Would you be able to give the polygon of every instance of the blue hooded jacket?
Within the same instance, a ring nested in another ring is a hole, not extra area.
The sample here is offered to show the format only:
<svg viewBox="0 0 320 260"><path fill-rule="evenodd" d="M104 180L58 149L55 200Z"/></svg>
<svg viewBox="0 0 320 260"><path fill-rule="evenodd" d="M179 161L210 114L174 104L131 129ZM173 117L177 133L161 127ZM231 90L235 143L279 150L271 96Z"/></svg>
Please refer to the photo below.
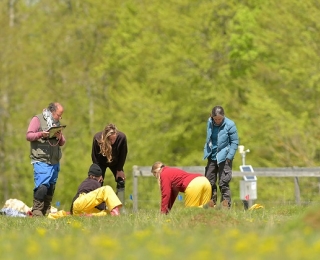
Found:
<svg viewBox="0 0 320 260"><path fill-rule="evenodd" d="M204 159L207 159L211 155L213 146L212 144L211 137L214 128L218 128L217 147L217 164L226 160L226 159L233 160L233 159L238 148L239 140L236 126L234 122L225 116L222 125L218 126L213 125L213 119L210 117L207 122L207 133L206 142L204 146Z"/></svg>

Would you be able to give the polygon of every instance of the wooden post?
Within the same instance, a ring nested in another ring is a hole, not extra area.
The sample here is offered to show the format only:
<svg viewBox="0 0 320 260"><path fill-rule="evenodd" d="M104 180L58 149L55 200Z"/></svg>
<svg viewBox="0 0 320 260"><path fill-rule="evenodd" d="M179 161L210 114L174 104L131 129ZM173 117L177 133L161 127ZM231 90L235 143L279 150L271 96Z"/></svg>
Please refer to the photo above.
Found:
<svg viewBox="0 0 320 260"><path fill-rule="evenodd" d="M138 173L139 169L138 171L138 166L134 165L136 166L133 166L133 199L132 197L133 203L133 210L135 213L138 209Z"/></svg>

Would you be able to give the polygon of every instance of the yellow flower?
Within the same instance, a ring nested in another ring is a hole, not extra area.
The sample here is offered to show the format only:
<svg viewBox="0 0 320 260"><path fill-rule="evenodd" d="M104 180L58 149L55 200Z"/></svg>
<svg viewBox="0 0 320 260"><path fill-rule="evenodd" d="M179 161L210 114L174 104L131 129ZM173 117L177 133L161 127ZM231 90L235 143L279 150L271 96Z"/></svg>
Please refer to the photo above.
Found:
<svg viewBox="0 0 320 260"><path fill-rule="evenodd" d="M45 235L47 231L46 229L42 228L38 228L36 229L38 234L41 236L45 236Z"/></svg>

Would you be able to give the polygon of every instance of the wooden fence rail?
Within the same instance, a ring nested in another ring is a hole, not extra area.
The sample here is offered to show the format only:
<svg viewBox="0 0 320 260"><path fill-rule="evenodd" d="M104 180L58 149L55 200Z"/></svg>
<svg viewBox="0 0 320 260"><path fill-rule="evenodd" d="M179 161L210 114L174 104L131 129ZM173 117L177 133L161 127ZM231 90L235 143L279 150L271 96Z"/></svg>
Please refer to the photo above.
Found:
<svg viewBox="0 0 320 260"><path fill-rule="evenodd" d="M298 205L300 205L300 196L299 177L320 177L320 167L309 168L303 167L288 167L284 168L254 168L254 173L248 172L233 171L233 177L237 177L250 176L254 175L258 177L294 177L295 193L295 200ZM153 176L151 172L151 166L139 166L135 165L133 168L133 211L138 211L138 177L149 177ZM184 170L190 173L199 173L204 174L205 170L205 166L182 166L177 168Z"/></svg>

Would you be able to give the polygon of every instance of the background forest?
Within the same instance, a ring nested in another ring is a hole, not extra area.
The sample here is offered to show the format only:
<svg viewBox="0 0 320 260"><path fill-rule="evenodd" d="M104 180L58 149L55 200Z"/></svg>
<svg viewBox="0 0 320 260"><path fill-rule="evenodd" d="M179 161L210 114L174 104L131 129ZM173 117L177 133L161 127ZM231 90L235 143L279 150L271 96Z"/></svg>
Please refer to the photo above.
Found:
<svg viewBox="0 0 320 260"><path fill-rule="evenodd" d="M33 178L29 155L29 143L24 139L31 116L40 113L50 102L59 101L65 108L62 123L68 125L64 132L67 142L63 149L63 157L55 197L67 209L80 181L86 176L91 160L91 146L93 134L103 129L106 124L112 122L127 135L129 152L125 168L127 176L127 195L132 191L132 165L150 165L158 159L171 166L205 165L203 152L206 130L206 121L214 105L223 105L227 116L237 124L241 144L250 149L246 162L256 167L313 167L319 165L320 151L319 99L320 95L320 3L316 0L242 0L166 0L0 0L0 94L0 203L10 198L17 198L31 205L32 200ZM145 181L143 188L147 195L159 201L156 180ZM238 170L242 157L237 153L234 163L234 170ZM115 186L108 169L106 182Z"/></svg>

